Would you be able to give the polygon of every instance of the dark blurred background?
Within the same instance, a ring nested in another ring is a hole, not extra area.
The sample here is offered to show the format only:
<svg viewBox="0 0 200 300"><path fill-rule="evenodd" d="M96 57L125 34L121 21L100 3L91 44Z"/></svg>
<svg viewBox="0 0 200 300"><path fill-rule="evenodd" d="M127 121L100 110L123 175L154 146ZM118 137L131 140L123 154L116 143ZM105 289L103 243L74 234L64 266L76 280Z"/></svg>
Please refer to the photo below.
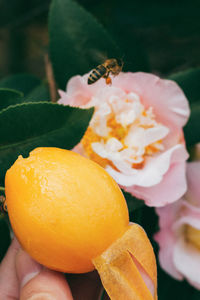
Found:
<svg viewBox="0 0 200 300"><path fill-rule="evenodd" d="M140 61L132 59L135 66L139 65L144 71L151 71L166 76L171 73L193 67L200 66L200 1L194 0L187 1L153 0L130 1L126 0L79 0L78 2L93 14L115 37L119 43L123 44L125 50L129 52L129 61L131 56L132 51L140 53ZM47 51L48 47L48 12L50 0L0 0L0 78L12 73L27 72L37 75L42 78L45 74L44 61L44 55Z"/></svg>

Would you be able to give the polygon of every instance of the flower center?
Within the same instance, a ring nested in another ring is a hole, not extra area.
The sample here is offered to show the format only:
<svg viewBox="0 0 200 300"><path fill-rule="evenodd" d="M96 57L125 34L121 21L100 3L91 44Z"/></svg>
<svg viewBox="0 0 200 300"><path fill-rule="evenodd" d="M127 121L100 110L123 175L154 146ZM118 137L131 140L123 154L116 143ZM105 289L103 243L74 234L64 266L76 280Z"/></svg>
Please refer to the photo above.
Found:
<svg viewBox="0 0 200 300"><path fill-rule="evenodd" d="M92 143L95 142L99 142L101 141L101 137L96 134L95 133L91 127L89 126L85 133L85 134L82 140L81 141L82 144L86 153L90 159L96 162L102 166L103 167L105 167L108 163L109 165L109 160L103 158L94 152L92 148Z"/></svg>
<svg viewBox="0 0 200 300"><path fill-rule="evenodd" d="M186 241L194 246L199 250L200 250L200 230L193 227L189 225L185 225L185 235Z"/></svg>
<svg viewBox="0 0 200 300"><path fill-rule="evenodd" d="M95 113L91 122L81 142L82 145L88 157L103 166L110 165L116 169L119 169L119 163L135 169L139 169L143 167L146 158L153 155L163 150L164 148L162 140L168 133L168 128L157 122L152 108L145 109L137 94L130 93L123 99L116 97L109 99L96 107Z"/></svg>

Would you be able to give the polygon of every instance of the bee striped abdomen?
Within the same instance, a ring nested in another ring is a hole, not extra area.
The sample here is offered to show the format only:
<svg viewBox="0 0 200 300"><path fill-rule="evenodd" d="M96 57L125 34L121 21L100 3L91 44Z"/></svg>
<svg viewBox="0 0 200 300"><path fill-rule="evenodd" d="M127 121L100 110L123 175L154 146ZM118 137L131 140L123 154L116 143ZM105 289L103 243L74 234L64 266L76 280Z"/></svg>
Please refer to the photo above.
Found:
<svg viewBox="0 0 200 300"><path fill-rule="evenodd" d="M103 76L105 75L107 70L106 69L103 65L98 65L100 66L96 66L98 67L92 71L88 78L88 84L92 84L96 82L98 80Z"/></svg>

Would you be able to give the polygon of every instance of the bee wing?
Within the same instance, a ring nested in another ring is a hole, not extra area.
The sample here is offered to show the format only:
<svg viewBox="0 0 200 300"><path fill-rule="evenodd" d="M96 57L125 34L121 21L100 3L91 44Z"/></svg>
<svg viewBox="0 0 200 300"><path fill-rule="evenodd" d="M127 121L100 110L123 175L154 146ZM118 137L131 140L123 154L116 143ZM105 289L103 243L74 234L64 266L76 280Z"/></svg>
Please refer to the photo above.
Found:
<svg viewBox="0 0 200 300"><path fill-rule="evenodd" d="M108 58L105 52L100 51L97 49L90 49L88 52L88 54L90 58L90 60L95 67L95 63L96 65L96 66L100 64L102 64L102 62L103 62L108 59Z"/></svg>

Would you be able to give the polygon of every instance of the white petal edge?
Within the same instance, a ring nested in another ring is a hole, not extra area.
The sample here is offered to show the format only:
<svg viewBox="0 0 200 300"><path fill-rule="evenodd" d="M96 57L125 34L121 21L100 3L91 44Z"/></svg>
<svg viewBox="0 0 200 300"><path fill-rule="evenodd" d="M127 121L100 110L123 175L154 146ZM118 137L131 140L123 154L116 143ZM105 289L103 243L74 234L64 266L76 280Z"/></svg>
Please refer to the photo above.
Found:
<svg viewBox="0 0 200 300"><path fill-rule="evenodd" d="M182 144L178 144L168 150L160 155L156 157L152 157L145 165L143 169L137 170L137 174L133 168L133 173L123 174L115 170L109 166L106 167L107 172L117 181L117 183L123 186L129 186L136 185L145 187L149 187L157 184L162 181L163 176L168 170L170 166L171 160L173 160L173 153L175 156L175 162L178 162L180 160L186 160L188 156L187 152ZM180 157L178 156L180 152Z"/></svg>
<svg viewBox="0 0 200 300"><path fill-rule="evenodd" d="M183 274L186 279L197 288L200 289L200 251L193 246L188 243L187 244L182 235L177 241L174 247L174 251L173 260L176 267L179 272Z"/></svg>

